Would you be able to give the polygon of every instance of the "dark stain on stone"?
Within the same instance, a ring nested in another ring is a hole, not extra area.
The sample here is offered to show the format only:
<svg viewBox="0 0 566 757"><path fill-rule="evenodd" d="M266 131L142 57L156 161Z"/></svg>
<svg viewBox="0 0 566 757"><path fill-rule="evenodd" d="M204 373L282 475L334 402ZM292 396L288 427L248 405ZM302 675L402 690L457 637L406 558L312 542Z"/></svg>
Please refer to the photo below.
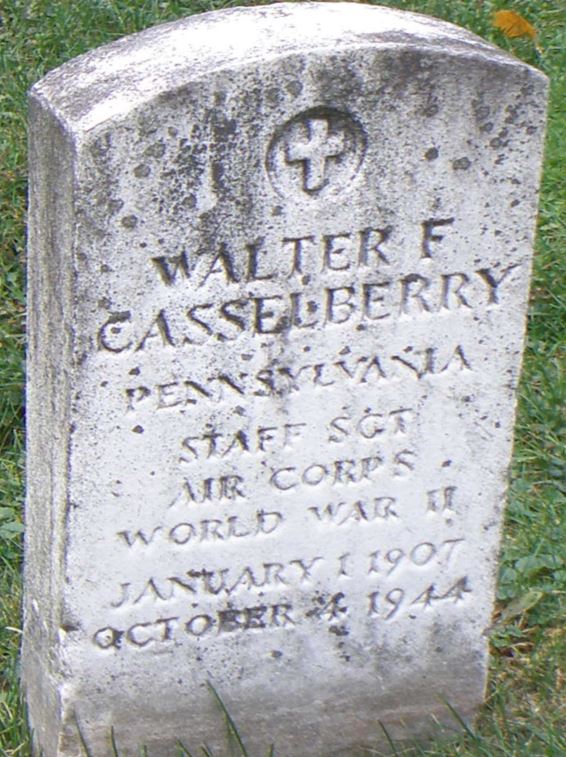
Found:
<svg viewBox="0 0 566 757"><path fill-rule="evenodd" d="M496 149L498 148L507 146L509 143L509 139L507 139L509 131L506 127L500 131L498 135L490 141L490 146Z"/></svg>
<svg viewBox="0 0 566 757"><path fill-rule="evenodd" d="M440 108L436 97L431 96L428 101L420 112L423 115L427 117L431 117L435 115L439 112Z"/></svg>
<svg viewBox="0 0 566 757"><path fill-rule="evenodd" d="M114 199L116 200L112 200L108 203L108 207L110 214L114 215L120 211L124 204L123 200L119 199Z"/></svg>
<svg viewBox="0 0 566 757"><path fill-rule="evenodd" d="M140 164L134 168L134 175L138 178L143 178L149 175L151 171L150 167L146 164Z"/></svg>
<svg viewBox="0 0 566 757"><path fill-rule="evenodd" d="M298 97L301 93L303 89L303 86L301 82L297 80L289 82L286 86L287 91L294 97Z"/></svg>
<svg viewBox="0 0 566 757"><path fill-rule="evenodd" d="M165 144L161 140L151 145L145 150L144 154L149 157L157 158L161 158L165 154L166 148Z"/></svg>
<svg viewBox="0 0 566 757"><path fill-rule="evenodd" d="M265 91L265 99L269 105L273 107L279 105L281 97L281 93L278 87L271 87Z"/></svg>
<svg viewBox="0 0 566 757"><path fill-rule="evenodd" d="M488 118L490 114L490 110L489 106L483 104L476 100L475 99L472 103L473 112L475 117L478 122L481 122Z"/></svg>
<svg viewBox="0 0 566 757"><path fill-rule="evenodd" d="M467 170L471 165L470 159L466 157L461 157L463 158L456 159L452 161L452 166L454 170Z"/></svg>
<svg viewBox="0 0 566 757"><path fill-rule="evenodd" d="M337 636L348 636L350 632L349 631L346 627L338 626L330 626L328 630L329 632Z"/></svg>
<svg viewBox="0 0 566 757"><path fill-rule="evenodd" d="M75 632L73 631L78 631L80 627L77 625L68 623L64 623L61 625L61 629L66 633Z"/></svg>
<svg viewBox="0 0 566 757"><path fill-rule="evenodd" d="M321 91L325 93L327 100L347 103L362 93L364 86L359 74L355 67L350 65L342 56L330 56L326 67L315 72L317 84Z"/></svg>
<svg viewBox="0 0 566 757"><path fill-rule="evenodd" d="M138 222L138 218L134 215L129 215L121 218L121 223L124 228L132 230L137 226Z"/></svg>
<svg viewBox="0 0 566 757"><path fill-rule="evenodd" d="M91 154L97 159L101 159L105 158L112 146L112 133L107 132L98 137L92 145L90 149Z"/></svg>

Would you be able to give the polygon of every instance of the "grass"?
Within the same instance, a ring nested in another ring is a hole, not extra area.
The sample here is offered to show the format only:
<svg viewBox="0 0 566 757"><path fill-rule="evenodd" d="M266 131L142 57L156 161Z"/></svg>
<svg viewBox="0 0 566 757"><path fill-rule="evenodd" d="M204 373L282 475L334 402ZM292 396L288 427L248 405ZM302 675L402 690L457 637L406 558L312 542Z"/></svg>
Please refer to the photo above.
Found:
<svg viewBox="0 0 566 757"><path fill-rule="evenodd" d="M498 612L493 633L489 695L474 731L469 730L449 745L397 747L398 755L566 756L566 521L565 517L566 469L564 456L565 404L564 347L565 305L566 193L564 147L566 143L566 12L562 0L401 0L381 4L435 15L461 25L506 48L547 73L552 81L549 126L526 357L520 393L520 408L501 565ZM90 48L162 21L241 3L200 0L148 0L142 3L134 0L4 0L0 10L0 162L0 534L0 754L10 757L29 755L29 742L18 694L17 661L21 633L19 623L23 478L22 403L24 344L24 290L26 174L26 89L47 71ZM503 7L523 14L538 30L538 51L530 40L509 40L491 25L492 12ZM236 739L237 730L224 710L229 730Z"/></svg>

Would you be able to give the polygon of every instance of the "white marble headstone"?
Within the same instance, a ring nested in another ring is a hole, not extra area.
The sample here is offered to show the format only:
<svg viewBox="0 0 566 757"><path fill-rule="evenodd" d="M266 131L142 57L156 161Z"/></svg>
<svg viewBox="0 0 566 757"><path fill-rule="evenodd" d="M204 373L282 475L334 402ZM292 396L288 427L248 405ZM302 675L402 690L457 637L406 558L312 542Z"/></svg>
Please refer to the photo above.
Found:
<svg viewBox="0 0 566 757"><path fill-rule="evenodd" d="M223 721L206 682L214 684L255 755L274 743L281 757L334 754L382 742L381 720L393 738L434 733L433 720L457 726L445 702L469 720L483 701L487 647L523 340L546 99L546 77L462 29L422 16L362 5L316 3L227 10L160 26L81 56L46 76L31 92L31 173L26 616L23 669L33 735L46 757L79 755L82 738L95 757L112 754L111 730L121 754L174 755L178 739L192 750L204 742L225 755Z"/></svg>

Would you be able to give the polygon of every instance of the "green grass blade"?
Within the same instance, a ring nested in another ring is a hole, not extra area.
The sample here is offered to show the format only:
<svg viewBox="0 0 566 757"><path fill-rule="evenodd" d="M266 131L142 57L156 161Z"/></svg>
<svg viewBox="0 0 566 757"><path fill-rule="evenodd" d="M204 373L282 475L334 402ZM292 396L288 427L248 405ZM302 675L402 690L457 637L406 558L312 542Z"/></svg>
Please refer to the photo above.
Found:
<svg viewBox="0 0 566 757"><path fill-rule="evenodd" d="M395 757L399 757L399 753L396 748L395 744L392 739L385 726L382 721L378 721L380 727L383 732L390 747L394 756Z"/></svg>
<svg viewBox="0 0 566 757"><path fill-rule="evenodd" d="M229 732L233 737L241 751L242 757L249 757L248 753L240 735L236 725L224 703L212 683L209 680L207 683L208 687L222 711L226 719Z"/></svg>
<svg viewBox="0 0 566 757"><path fill-rule="evenodd" d="M474 732L468 725L457 711L448 701L443 699L442 701L449 710L452 715L456 721L461 727L464 731L475 743L479 743L479 740L477 736Z"/></svg>
<svg viewBox="0 0 566 757"><path fill-rule="evenodd" d="M179 750L179 756L182 757L193 757L192 753L188 750L180 740L177 740L177 746Z"/></svg>
<svg viewBox="0 0 566 757"><path fill-rule="evenodd" d="M120 757L119 752L117 746L115 735L114 726L111 726L110 731L110 736L111 740L112 750L114 757Z"/></svg>
<svg viewBox="0 0 566 757"><path fill-rule="evenodd" d="M87 757L94 757L90 751L85 738L80 727L76 714L75 712L74 717L76 726L79 737L80 742L86 756Z"/></svg>

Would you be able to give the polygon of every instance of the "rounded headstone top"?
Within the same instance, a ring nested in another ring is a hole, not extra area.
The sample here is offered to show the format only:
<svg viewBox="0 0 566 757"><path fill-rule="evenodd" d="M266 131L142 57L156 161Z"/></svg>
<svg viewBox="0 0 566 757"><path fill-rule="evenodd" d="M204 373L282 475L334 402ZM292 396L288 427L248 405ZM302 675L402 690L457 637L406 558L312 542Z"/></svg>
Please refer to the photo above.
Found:
<svg viewBox="0 0 566 757"><path fill-rule="evenodd" d="M128 36L78 57L49 73L32 88L30 97L39 99L73 132L87 131L108 120L125 114L163 92L174 90L222 69L249 65L299 54L310 54L331 50L336 52L370 46L389 47L434 47L442 54L476 56L506 65L529 67L473 34L452 24L423 15L388 8L348 3L289 3L215 11L156 26L140 33Z"/></svg>

